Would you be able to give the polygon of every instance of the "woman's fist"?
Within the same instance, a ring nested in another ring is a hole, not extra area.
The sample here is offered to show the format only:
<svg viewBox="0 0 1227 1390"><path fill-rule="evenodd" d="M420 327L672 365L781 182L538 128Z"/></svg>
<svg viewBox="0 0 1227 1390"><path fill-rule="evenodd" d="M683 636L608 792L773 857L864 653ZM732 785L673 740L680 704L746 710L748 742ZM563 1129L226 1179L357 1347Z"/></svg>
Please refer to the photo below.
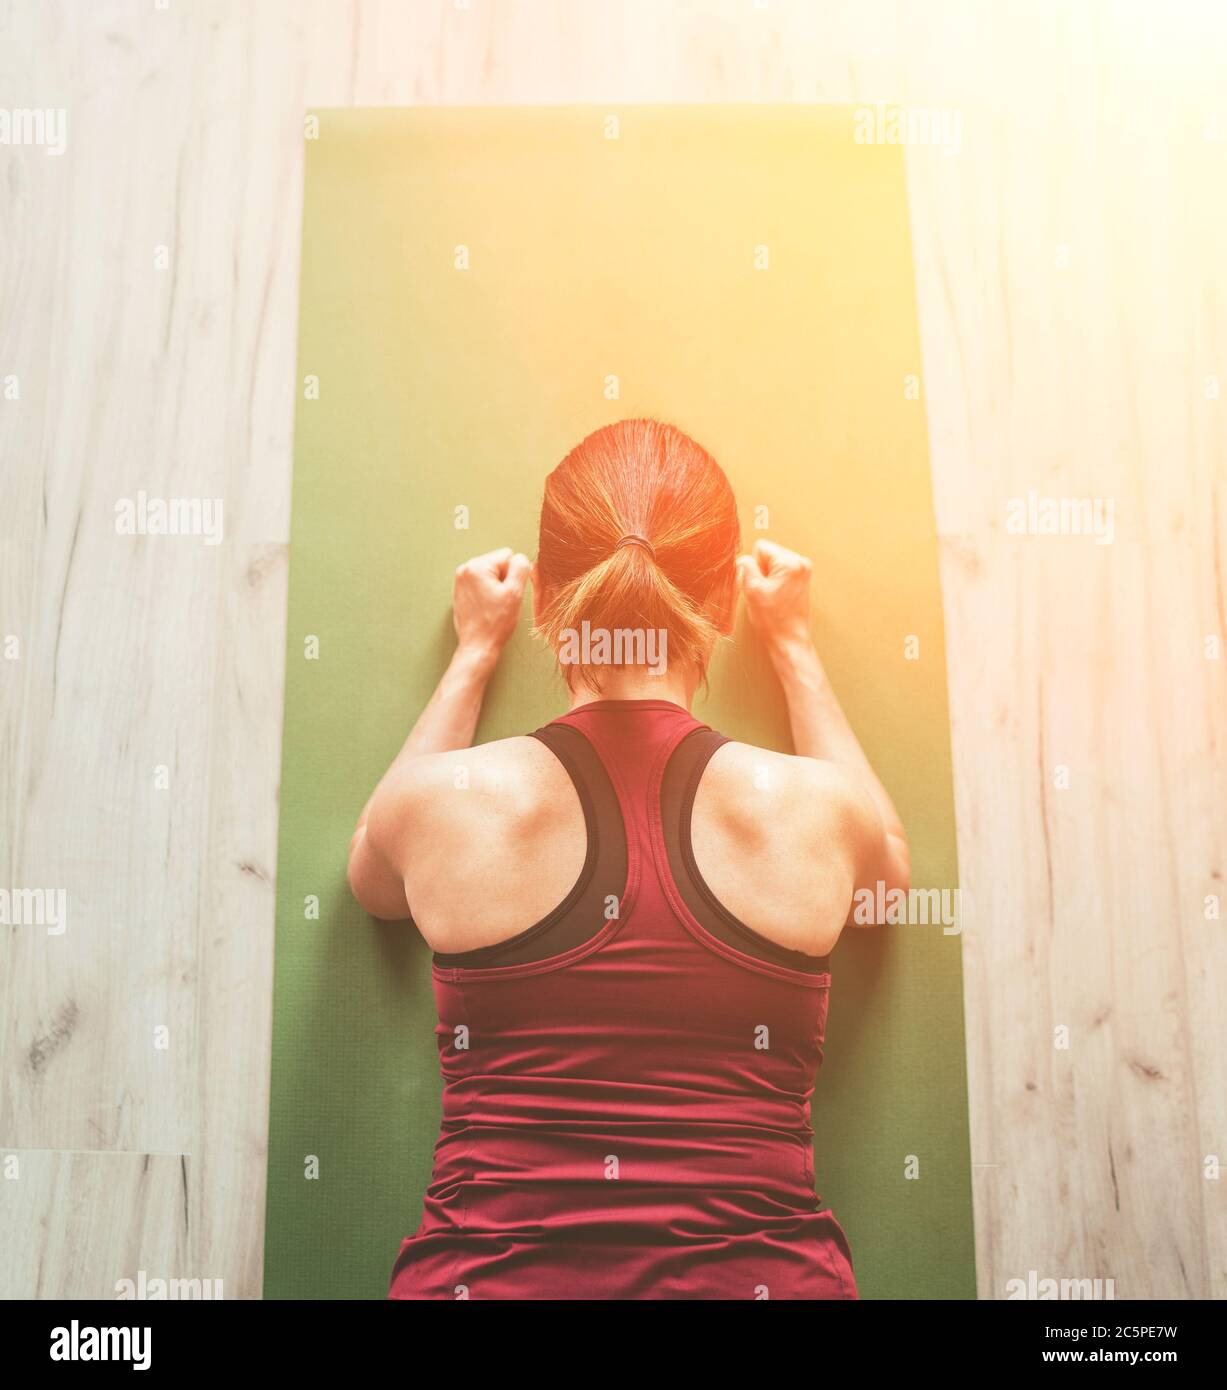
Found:
<svg viewBox="0 0 1227 1390"><path fill-rule="evenodd" d="M737 562L738 583L753 627L769 645L810 640L810 584L812 565L808 558L768 540L761 539L756 542L753 554L741 556Z"/></svg>
<svg viewBox="0 0 1227 1390"><path fill-rule="evenodd" d="M456 569L453 593L453 618L459 646L487 656L497 656L515 628L520 615L524 593L532 565L525 555L505 547L468 560Z"/></svg>

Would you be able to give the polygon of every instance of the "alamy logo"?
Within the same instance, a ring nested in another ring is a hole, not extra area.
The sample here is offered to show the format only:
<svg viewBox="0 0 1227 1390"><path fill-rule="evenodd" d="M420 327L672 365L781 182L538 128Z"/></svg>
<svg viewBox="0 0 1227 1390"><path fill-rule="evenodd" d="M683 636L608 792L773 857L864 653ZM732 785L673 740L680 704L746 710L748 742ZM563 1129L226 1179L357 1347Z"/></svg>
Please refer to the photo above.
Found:
<svg viewBox="0 0 1227 1390"><path fill-rule="evenodd" d="M859 926L880 925L942 925L944 936L959 935L962 929L961 889L888 888L880 879L874 886L857 889L853 895L852 923Z"/></svg>
<svg viewBox="0 0 1227 1390"><path fill-rule="evenodd" d="M57 1361L106 1361L129 1362L134 1370L148 1370L151 1363L151 1328L84 1327L75 1319L67 1326L54 1327L51 1332L50 1359Z"/></svg>
<svg viewBox="0 0 1227 1390"><path fill-rule="evenodd" d="M600 665L625 666L644 666L650 675L663 675L667 666L667 629L613 628L593 627L585 618L578 631L570 628L562 630L558 651L558 660L561 665L595 666Z"/></svg>
<svg viewBox="0 0 1227 1390"><path fill-rule="evenodd" d="M1013 1278L1006 1282L1006 1300L1103 1300L1114 1301L1114 1279L1068 1278L1041 1278L1036 1270L1030 1270L1025 1278Z"/></svg>
<svg viewBox="0 0 1227 1390"><path fill-rule="evenodd" d="M45 927L49 936L61 935L66 931L67 917L66 889L0 888L0 925L29 926Z"/></svg>
<svg viewBox="0 0 1227 1390"><path fill-rule="evenodd" d="M908 106L892 103L878 102L871 106L858 106L853 114L855 143L861 144L927 146L943 148L949 156L960 153L963 139L963 114L961 109Z"/></svg>
<svg viewBox="0 0 1227 1390"><path fill-rule="evenodd" d="M134 498L120 498L115 505L117 535L202 536L206 545L219 545L224 537L224 506L221 498L150 498L143 490Z"/></svg>
<svg viewBox="0 0 1227 1390"><path fill-rule="evenodd" d="M117 1301L131 1300L144 1301L217 1301L223 1299L223 1279L175 1279L149 1278L143 1269L138 1271L136 1280L126 1278L116 1281L115 1294Z"/></svg>
<svg viewBox="0 0 1227 1390"><path fill-rule="evenodd" d="M50 157L64 154L66 147L66 111L61 108L50 109L0 108L0 145L41 146Z"/></svg>
<svg viewBox="0 0 1227 1390"><path fill-rule="evenodd" d="M1025 497L1014 497L1007 501L1006 532L1011 535L1093 537L1095 545L1107 545L1114 541L1115 502L1113 498L1085 497L1043 497L1032 488Z"/></svg>

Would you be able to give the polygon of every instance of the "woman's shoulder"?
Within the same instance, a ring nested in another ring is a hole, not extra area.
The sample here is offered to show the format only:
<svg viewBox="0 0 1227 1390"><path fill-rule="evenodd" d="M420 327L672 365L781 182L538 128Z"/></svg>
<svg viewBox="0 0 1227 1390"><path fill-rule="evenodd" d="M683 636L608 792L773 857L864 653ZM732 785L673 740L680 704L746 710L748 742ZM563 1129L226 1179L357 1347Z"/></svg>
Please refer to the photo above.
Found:
<svg viewBox="0 0 1227 1390"><path fill-rule="evenodd" d="M791 826L800 834L827 832L866 815L866 797L856 782L842 767L828 760L783 753L749 744L730 740L720 745L712 756L700 785L709 809L738 825L772 827Z"/></svg>
<svg viewBox="0 0 1227 1390"><path fill-rule="evenodd" d="M730 739L721 744L712 756L709 765L712 780L741 791L751 784L757 790L782 793L810 790L826 790L838 795L853 785L852 780L840 766L827 760L781 752Z"/></svg>
<svg viewBox="0 0 1227 1390"><path fill-rule="evenodd" d="M711 892L730 912L753 930L790 949L821 956L830 950L843 926L855 884L863 813L844 771L824 760L781 753L743 743L725 742L716 750L697 786L689 829L696 863Z"/></svg>
<svg viewBox="0 0 1227 1390"><path fill-rule="evenodd" d="M413 918L433 949L450 952L474 949L505 937L508 920L536 921L564 896L583 865L586 846L583 812L567 773L539 740L524 736L404 760L396 781L373 806L369 823L381 853L403 878Z"/></svg>
<svg viewBox="0 0 1227 1390"><path fill-rule="evenodd" d="M464 815L471 812L499 809L509 816L532 808L544 794L552 794L570 781L548 749L532 736L515 736L454 750L423 755L405 760L387 797L403 816Z"/></svg>

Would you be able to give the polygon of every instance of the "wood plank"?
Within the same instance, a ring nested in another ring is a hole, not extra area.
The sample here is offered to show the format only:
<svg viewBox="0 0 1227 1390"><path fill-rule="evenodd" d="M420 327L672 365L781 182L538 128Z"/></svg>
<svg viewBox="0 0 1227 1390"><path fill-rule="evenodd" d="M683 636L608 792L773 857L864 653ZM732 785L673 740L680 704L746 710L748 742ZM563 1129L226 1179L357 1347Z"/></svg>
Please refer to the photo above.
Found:
<svg viewBox="0 0 1227 1390"><path fill-rule="evenodd" d="M1205 896L1224 893L1225 662L1205 657L1207 634L1226 644L1227 266L1220 253L1227 203L1226 14L1209 7L834 3L499 2L406 7L391 0L207 0L170 6L17 2L0 8L0 75L10 106L61 104L71 111L67 154L1 147L0 378L20 376L20 400L0 400L0 630L21 636L21 660L0 664L0 866L6 883L65 887L72 916L63 938L0 927L0 1143L67 1152L31 1159L33 1182L0 1187L4 1228L22 1233L5 1291L76 1294L94 1283L66 1254L84 1228L99 1282L127 1265L154 1270L183 1261L173 1155L134 1177L130 1152L186 1153L193 1252L235 1296L259 1292L272 917L304 108L309 103L827 100L956 106L965 122L961 153L912 148L908 164L935 497L941 534L962 875L973 913L964 944L974 1150L978 1233L981 1296L1000 1297L1014 1276L1108 1274L1133 1296L1227 1294L1227 1197L1201 1170L1227 1134L1223 926L1204 917ZM140 490L226 499L225 545L114 535L114 505ZM1007 504L1029 492L1113 500L1114 543L1007 535ZM171 1028L168 1053L150 1044L155 1023ZM1056 1024L1071 1026L1068 1052L1050 1046ZM168 792L151 785L158 763L173 770ZM1060 761L1072 769L1068 791L1052 785Z"/></svg>

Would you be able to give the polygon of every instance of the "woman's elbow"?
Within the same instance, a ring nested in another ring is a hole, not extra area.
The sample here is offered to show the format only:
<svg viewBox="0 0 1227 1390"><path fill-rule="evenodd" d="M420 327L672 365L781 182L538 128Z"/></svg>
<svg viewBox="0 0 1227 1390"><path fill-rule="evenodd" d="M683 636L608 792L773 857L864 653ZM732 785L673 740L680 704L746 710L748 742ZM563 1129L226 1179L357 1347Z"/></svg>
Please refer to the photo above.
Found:
<svg viewBox="0 0 1227 1390"><path fill-rule="evenodd" d="M369 840L365 826L360 826L352 838L347 868L347 884L352 895L361 908L370 915L379 919L391 921L404 920L410 916L403 880L382 858Z"/></svg>

